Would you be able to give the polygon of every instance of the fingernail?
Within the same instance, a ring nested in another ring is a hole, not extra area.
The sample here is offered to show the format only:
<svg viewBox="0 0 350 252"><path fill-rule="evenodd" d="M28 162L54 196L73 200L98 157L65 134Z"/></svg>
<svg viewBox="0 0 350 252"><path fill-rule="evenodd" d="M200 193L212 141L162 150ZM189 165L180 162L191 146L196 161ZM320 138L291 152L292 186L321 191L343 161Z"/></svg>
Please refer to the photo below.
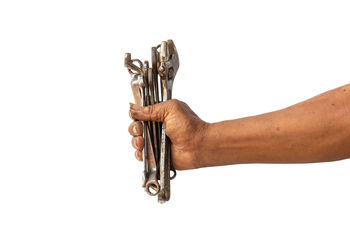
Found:
<svg viewBox="0 0 350 252"><path fill-rule="evenodd" d="M134 148L137 149L136 142L135 138L133 136L131 143Z"/></svg>
<svg viewBox="0 0 350 252"><path fill-rule="evenodd" d="M137 110L137 111L141 109L141 106L134 104L130 104L130 109L133 110Z"/></svg>
<svg viewBox="0 0 350 252"><path fill-rule="evenodd" d="M132 129L132 130L135 135L139 132L137 132L137 127L135 125Z"/></svg>
<svg viewBox="0 0 350 252"><path fill-rule="evenodd" d="M135 156L137 160L142 161L142 153L140 156L139 152L140 153L139 151L135 151Z"/></svg>

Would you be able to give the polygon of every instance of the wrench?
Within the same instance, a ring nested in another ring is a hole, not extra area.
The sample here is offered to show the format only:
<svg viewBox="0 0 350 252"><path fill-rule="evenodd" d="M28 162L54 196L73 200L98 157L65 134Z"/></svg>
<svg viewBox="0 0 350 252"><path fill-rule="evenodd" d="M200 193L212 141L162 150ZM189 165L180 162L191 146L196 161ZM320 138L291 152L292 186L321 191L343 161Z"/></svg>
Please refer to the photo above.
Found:
<svg viewBox="0 0 350 252"><path fill-rule="evenodd" d="M152 47L152 67L149 67L148 61L142 62L137 59L131 59L131 54L127 53L125 56L124 63L128 70L132 78L131 85L136 105L143 106L152 105L164 101L170 100L172 96L172 92L173 82L179 66L179 59L176 48L172 40L168 40L155 47ZM170 179L175 178L176 172L172 165L171 158L171 144L170 140L166 135L166 129L164 124L158 122L146 121L142 122L143 128L144 148L143 153L144 167L143 186L148 194L153 195L158 195L158 201L161 203L168 201L170 197ZM174 173L170 177L170 171Z"/></svg>
<svg viewBox="0 0 350 252"><path fill-rule="evenodd" d="M145 187L146 192L150 195L154 196L158 194L160 188L157 177L158 170L157 159L157 155L155 151L157 145L156 140L155 125L153 121L146 121L146 132L144 136L145 142L145 148L147 152L146 160L148 169L147 179ZM145 106L154 104L154 96L152 95L153 87L153 83L150 78L149 74L152 70L149 67L148 61L144 61L143 70L144 79L145 83Z"/></svg>
<svg viewBox="0 0 350 252"><path fill-rule="evenodd" d="M158 72L161 80L161 85L163 101L171 100L172 92L173 82L179 67L179 59L177 51L175 46L172 40L171 40L161 42L159 55L160 63L158 68ZM161 203L168 201L170 198L170 172L172 164L171 163L171 144L170 140L166 135L166 129L164 124L162 124L161 136L160 159L160 191L158 195L158 201Z"/></svg>
<svg viewBox="0 0 350 252"><path fill-rule="evenodd" d="M130 82L135 102L136 105L141 106L146 106L145 83L143 75L143 71L142 71L144 67L141 61L136 59L131 59L131 53L126 53L124 60L124 64L127 68L132 78ZM144 149L142 154L144 162L144 168L142 180L142 187L146 187L150 171L148 159L149 156L148 153L149 148L145 146L149 146L149 141L150 141L148 137L146 137L147 133L147 126L145 122L142 122L145 147ZM139 65L135 65L135 63L138 64Z"/></svg>

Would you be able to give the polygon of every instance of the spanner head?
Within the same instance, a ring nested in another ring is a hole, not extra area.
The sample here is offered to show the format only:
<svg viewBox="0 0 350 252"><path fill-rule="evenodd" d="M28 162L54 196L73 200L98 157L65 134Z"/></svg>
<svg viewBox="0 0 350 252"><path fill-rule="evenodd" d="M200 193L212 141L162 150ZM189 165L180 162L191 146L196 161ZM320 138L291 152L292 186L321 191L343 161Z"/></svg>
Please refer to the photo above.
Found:
<svg viewBox="0 0 350 252"><path fill-rule="evenodd" d="M163 41L160 46L160 63L159 72L162 73L167 72L167 77L168 81L173 81L175 77L179 67L179 57L174 43L171 39L167 41Z"/></svg>
<svg viewBox="0 0 350 252"><path fill-rule="evenodd" d="M167 43L168 43L169 55L169 59L170 65L169 69L173 69L170 71L172 72L171 75L173 76L169 76L169 78L174 79L177 72L179 68L179 57L177 51L177 50L173 41L172 40L168 40Z"/></svg>
<svg viewBox="0 0 350 252"><path fill-rule="evenodd" d="M132 74L131 76L132 78L130 83L133 88L133 86L144 87L144 83L145 84L143 79L141 75L139 74Z"/></svg>
<svg viewBox="0 0 350 252"><path fill-rule="evenodd" d="M131 75L137 73L137 74L141 74L143 67L143 65L141 61L137 59L131 59L131 55L130 53L126 53L124 59L124 64L125 66L128 70ZM140 66L135 65L134 62L138 63L139 65Z"/></svg>

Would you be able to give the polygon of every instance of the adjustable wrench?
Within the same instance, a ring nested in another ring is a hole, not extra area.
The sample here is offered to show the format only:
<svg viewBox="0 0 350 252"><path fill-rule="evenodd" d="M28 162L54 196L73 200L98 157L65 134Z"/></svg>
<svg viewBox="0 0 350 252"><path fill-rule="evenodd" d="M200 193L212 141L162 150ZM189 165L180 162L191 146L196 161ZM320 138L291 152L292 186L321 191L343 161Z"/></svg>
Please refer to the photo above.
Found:
<svg viewBox="0 0 350 252"><path fill-rule="evenodd" d="M179 59L177 51L175 46L172 40L167 41L163 41L160 46L159 59L158 73L160 77L161 83L161 89L162 93L163 101L171 100L173 83L176 74L179 67ZM166 129L164 124L162 124L161 137L160 156L160 160L159 164L160 168L160 172L159 176L160 180L160 191L158 195L158 201L162 203L169 200L170 196L170 172L172 164L171 161L171 144L170 140L166 135Z"/></svg>

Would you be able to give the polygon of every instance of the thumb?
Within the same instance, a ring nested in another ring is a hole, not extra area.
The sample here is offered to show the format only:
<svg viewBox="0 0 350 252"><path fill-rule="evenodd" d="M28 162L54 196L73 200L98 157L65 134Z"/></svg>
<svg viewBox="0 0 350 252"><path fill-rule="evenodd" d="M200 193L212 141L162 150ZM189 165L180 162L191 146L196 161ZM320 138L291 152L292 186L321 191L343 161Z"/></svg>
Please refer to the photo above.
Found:
<svg viewBox="0 0 350 252"><path fill-rule="evenodd" d="M169 111L168 110L169 107L168 104L169 101L165 101L160 103L148 106L143 107L135 105L130 103L130 114L132 118L136 120L147 121L153 121L164 122L165 118Z"/></svg>

